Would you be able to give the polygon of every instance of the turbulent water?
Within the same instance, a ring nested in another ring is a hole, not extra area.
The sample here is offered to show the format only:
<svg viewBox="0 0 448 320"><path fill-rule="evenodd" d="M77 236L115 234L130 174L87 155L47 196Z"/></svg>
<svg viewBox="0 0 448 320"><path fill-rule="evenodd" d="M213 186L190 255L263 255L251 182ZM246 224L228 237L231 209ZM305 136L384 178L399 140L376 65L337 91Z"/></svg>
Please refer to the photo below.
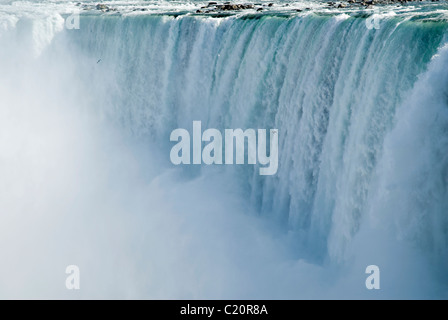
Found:
<svg viewBox="0 0 448 320"><path fill-rule="evenodd" d="M194 13L204 3L108 1L119 10L107 13L81 9L79 29L68 29L65 20L80 7L63 1L23 2L3 1L0 8L0 297L210 298L446 298L448 257L448 5L432 4L381 7L378 11L336 10L318 2L280 3L261 13L251 10L225 16ZM173 166L169 160L171 131L177 128L191 129L193 120L201 120L204 128L279 128L279 169L275 176L259 176L257 166ZM81 291L65 290L65 266L77 264L81 271ZM374 264L381 268L381 291L365 289L366 266ZM366 27L374 17L380 29Z"/></svg>

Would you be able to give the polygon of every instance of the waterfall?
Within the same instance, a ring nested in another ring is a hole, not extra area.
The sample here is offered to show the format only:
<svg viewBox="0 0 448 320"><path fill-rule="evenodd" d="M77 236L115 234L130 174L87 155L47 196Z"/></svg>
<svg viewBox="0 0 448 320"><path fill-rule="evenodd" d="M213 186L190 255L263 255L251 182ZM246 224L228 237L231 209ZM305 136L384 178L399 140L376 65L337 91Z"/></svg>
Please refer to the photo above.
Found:
<svg viewBox="0 0 448 320"><path fill-rule="evenodd" d="M32 114L62 114L63 123L74 121L74 133L83 131L80 139L88 139L90 127L106 126L118 143L133 145L125 163L131 158L158 158L154 171L175 172L173 192L181 185L211 179L215 184L228 184L239 191L250 218L266 223L276 230L272 238L281 235L292 259L330 269L349 264L356 255L357 241L367 245L384 234L395 243L403 243L417 257L442 269L448 265L447 249L448 245L448 51L446 44L447 22L426 8L421 11L392 14L387 10L380 15L380 30L366 28L366 14L324 13L312 10L298 14L250 14L224 17L184 14L81 14L79 30L68 30L63 27L66 14L50 13L35 17L7 12L0 16L0 109L1 123L7 126L9 117L20 117L25 110L21 90L34 93L46 107L33 107ZM279 168L275 176L260 176L258 166L193 166L175 167L169 163L170 133L177 128L190 129L197 119L206 128L279 129ZM154 183L156 174L151 173L144 183ZM23 104L14 111L10 106L19 101ZM106 149L104 159L115 159ZM207 198L206 187L197 196ZM7 139L0 141L0 146L9 144ZM79 125L87 118L90 125Z"/></svg>

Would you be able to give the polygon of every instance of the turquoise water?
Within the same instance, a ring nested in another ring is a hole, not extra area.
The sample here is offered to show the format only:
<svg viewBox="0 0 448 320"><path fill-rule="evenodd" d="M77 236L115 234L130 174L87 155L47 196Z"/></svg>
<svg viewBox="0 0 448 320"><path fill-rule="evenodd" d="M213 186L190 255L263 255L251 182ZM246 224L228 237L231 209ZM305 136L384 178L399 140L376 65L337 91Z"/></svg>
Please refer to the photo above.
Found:
<svg viewBox="0 0 448 320"><path fill-rule="evenodd" d="M195 203L185 204L185 216L191 215L187 227L197 222L204 230L215 230L223 243L241 240L248 247L234 254L227 251L220 262L223 279L230 279L230 271L249 275L254 268L261 267L259 277L250 278L247 291L222 285L214 289L206 280L199 287L196 282L202 272L211 277L213 268L202 255L196 263L177 252L159 256L153 277L158 278L166 267L182 279L182 272L172 266L179 262L195 270L188 273L192 283L180 295L175 284L162 291L162 284L148 290L137 280L122 281L136 297L445 297L446 277L443 272L448 264L448 48L446 45L447 7L443 4L381 8L372 16L373 11L325 9L323 3L295 3L299 7L310 6L310 10L298 13L281 6L271 12L233 14L226 18L194 13L197 4L166 4L162 9L151 2L138 2L150 10L144 13L132 13L132 7L123 2L110 4L120 7L120 13L85 12L80 15L80 30L64 30L64 18L70 14L71 6L60 14L46 8L37 17L18 14L23 11L4 5L0 27L4 124L14 118L21 124L23 103L18 92L9 88L25 88L35 96L37 114L46 114L49 109L62 114L62 128L72 122L64 116L75 113L71 132L87 143L102 135L82 123L79 117L98 123L114 133L114 139L94 145L102 151L96 158L115 159L117 152L127 155L119 174L114 169L103 173L104 179L97 187L107 200L109 181L122 184L121 178L133 172L134 162L152 169L143 169L139 177L144 182L125 179L127 187L119 193L125 203L116 213L118 222L136 214L140 223L131 224L129 234L148 223L155 239L149 250L159 238L158 222L151 221L156 207L134 197L168 173L175 176L154 189L182 192L173 200L177 211L183 212L186 188L199 190L187 199L213 199L207 208L196 210ZM279 128L279 172L271 177L259 176L257 166L192 167L175 168L169 162L169 134L178 127L190 129L194 120L200 120L205 128ZM270 231L260 231L246 242L246 229L241 230L224 218L213 205L233 212L229 218L249 215ZM364 287L364 270L369 263L385 267L385 287L378 295L370 296ZM189 251L204 247L209 256L219 255L216 250L203 244L213 239L213 231L189 234L193 242ZM82 193L79 202L85 212L109 212ZM140 245L126 243L124 250L139 269L135 252L146 252ZM84 162L73 163L74 169L96 162L89 158L89 148L81 148ZM185 241L183 232L171 234L167 246ZM245 261L247 251L257 252L253 263L240 264L235 261ZM379 23L379 29L368 29L365 22L374 17ZM273 282L259 288L257 280L273 275ZM122 139L134 147L124 151L116 147ZM89 179L79 181L70 175L65 181L83 186ZM42 200L44 208L53 203L51 196ZM15 152L6 163L16 163L19 156ZM18 210L13 204L6 204L2 211ZM423 274L421 280L409 281L415 274ZM21 182L16 185L16 190L27 190ZM195 213L205 209L208 219ZM277 245L287 252L279 257ZM226 204L241 201L241 207ZM101 290L87 293L102 296ZM91 242L99 243L93 232ZM58 11L63 5L53 4ZM65 101L60 109L57 102Z"/></svg>

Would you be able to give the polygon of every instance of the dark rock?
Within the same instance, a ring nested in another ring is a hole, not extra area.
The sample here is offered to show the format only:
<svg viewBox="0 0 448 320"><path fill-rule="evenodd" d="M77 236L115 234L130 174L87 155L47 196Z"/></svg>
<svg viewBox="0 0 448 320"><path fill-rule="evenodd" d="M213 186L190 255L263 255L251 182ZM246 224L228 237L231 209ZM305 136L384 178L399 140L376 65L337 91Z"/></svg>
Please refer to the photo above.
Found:
<svg viewBox="0 0 448 320"><path fill-rule="evenodd" d="M102 4L97 4L96 7L97 10L103 10L101 11L105 10L104 11L109 9L110 8L106 5Z"/></svg>
<svg viewBox="0 0 448 320"><path fill-rule="evenodd" d="M253 5L234 4L225 4L227 5L220 6L219 9L222 10L241 10L246 9L253 8Z"/></svg>
<svg viewBox="0 0 448 320"><path fill-rule="evenodd" d="M217 9L215 10L226 11L234 11L241 10L256 9L257 7L257 11L263 11L262 6L273 7L275 3L270 3L266 5L260 4L254 4L250 3L242 4L233 4L229 2L225 2L224 4L213 4L217 2L209 2L209 5L205 7L201 7L201 9L209 8L209 7L213 6ZM289 4L286 5L289 6Z"/></svg>
<svg viewBox="0 0 448 320"><path fill-rule="evenodd" d="M203 13L203 11L198 9L197 11L196 9L196 13Z"/></svg>
<svg viewBox="0 0 448 320"><path fill-rule="evenodd" d="M225 5L224 5L219 9L224 10L238 10L239 6L237 5L227 4Z"/></svg>
<svg viewBox="0 0 448 320"><path fill-rule="evenodd" d="M209 2L208 5L209 7L215 5L217 5L217 2Z"/></svg>

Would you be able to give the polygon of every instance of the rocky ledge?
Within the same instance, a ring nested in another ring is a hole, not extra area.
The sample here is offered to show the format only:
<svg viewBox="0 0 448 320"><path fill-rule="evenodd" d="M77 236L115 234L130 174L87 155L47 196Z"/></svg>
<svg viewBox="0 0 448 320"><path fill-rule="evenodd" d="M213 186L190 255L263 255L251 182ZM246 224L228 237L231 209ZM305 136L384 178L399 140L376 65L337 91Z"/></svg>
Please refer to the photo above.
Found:
<svg viewBox="0 0 448 320"><path fill-rule="evenodd" d="M265 9L275 7L273 6L280 7L287 7L290 5L288 4L263 3L237 3L225 2L221 3L213 2L209 2L208 5L202 7L195 12L198 13L212 13L230 11L254 10L258 12L264 11ZM301 10L294 10L297 11L303 11Z"/></svg>
<svg viewBox="0 0 448 320"><path fill-rule="evenodd" d="M92 5L83 4L80 2L79 2L75 5L77 6L81 6L83 10L97 10L103 12L114 12L118 10L114 8L112 8L104 4L100 4Z"/></svg>
<svg viewBox="0 0 448 320"><path fill-rule="evenodd" d="M273 8L285 8L290 6L290 4L278 3L242 3L224 2L220 3L216 2L209 2L207 5L203 6L196 10L196 13L200 14L230 12L249 10L253 10L260 12ZM362 8L370 9L377 5L404 4L410 2L423 2L423 0L342 0L344 1L335 2L331 1L326 3L327 6L331 8L338 8L340 9L361 7ZM116 9L104 4L99 4L93 5L83 4L79 2L76 6L80 6L85 10L95 10L103 12L116 12ZM310 8L304 9L291 9L291 11L301 12L304 10L310 10ZM147 8L134 8L134 11L147 11ZM447 1L445 0L426 0L427 2L431 1L432 2Z"/></svg>
<svg viewBox="0 0 448 320"><path fill-rule="evenodd" d="M271 3L239 4L228 2L219 3L217 2L209 2L208 5L202 7L195 12L198 13L210 13L226 11L238 11L250 9L258 11L263 11L266 9L274 7L278 8L287 7L291 6L287 2L286 4L278 3ZM424 0L345 0L338 2L328 2L326 3L328 7L336 8L365 7L368 9L376 5L388 5L396 3L401 4L412 2L421 2ZM304 10L300 9L293 9L293 11L297 11L300 12ZM438 2L442 0L428 0L432 2ZM306 8L305 10L310 10L310 8Z"/></svg>
<svg viewBox="0 0 448 320"><path fill-rule="evenodd" d="M341 8L346 8L360 6L366 7L367 9L372 8L376 5L402 4L414 2L423 2L423 0L346 0L348 1L340 2L327 2L328 7ZM438 2L441 0L429 0L432 2Z"/></svg>

